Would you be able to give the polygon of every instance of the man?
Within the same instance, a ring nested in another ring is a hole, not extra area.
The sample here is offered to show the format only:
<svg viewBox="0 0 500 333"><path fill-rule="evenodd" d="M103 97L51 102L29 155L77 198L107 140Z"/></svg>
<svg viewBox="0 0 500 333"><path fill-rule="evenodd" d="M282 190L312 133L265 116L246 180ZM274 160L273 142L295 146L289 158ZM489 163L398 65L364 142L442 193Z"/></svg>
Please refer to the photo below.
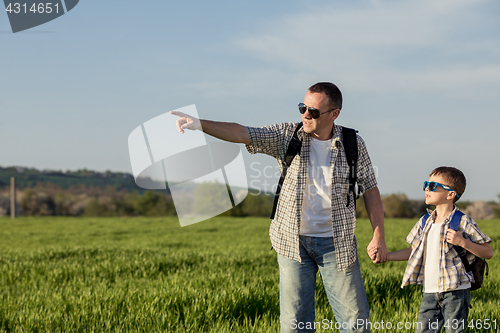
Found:
<svg viewBox="0 0 500 333"><path fill-rule="evenodd" d="M369 332L366 325L369 315L368 304L357 257L355 233L355 199L348 183L349 170L343 147L342 128L334 124L342 107L342 96L340 90L333 83L321 82L309 87L303 102L299 104L303 126L297 133L302 142L301 150L290 166L282 187L275 217L271 224L270 233L271 242L277 253L280 270L280 309L281 332L314 332L316 274L319 269L325 290L336 319L342 332ZM298 123L284 123L259 128L242 126L238 124L200 120L175 111L170 112L178 116L177 127L182 134L185 129L199 130L223 140L238 143L244 143L250 153L263 153L275 157L282 167L289 143ZM366 207L373 229L373 237L367 249L378 248L374 262L385 262L387 255L384 237L383 209L372 166L363 140L358 135L358 165L357 169L358 187L362 190Z"/></svg>

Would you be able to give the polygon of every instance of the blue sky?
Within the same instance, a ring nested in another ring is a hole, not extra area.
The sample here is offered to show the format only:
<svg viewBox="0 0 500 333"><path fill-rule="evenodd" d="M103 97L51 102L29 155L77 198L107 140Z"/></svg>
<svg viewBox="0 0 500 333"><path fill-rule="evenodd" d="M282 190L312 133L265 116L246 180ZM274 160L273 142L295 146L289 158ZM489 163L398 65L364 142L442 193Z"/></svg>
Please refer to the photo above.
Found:
<svg viewBox="0 0 500 333"><path fill-rule="evenodd" d="M365 140L378 175L381 193L405 193L412 198L422 198L421 185L433 168L450 164L463 170L469 180L464 200L494 200L500 192L497 128L500 122L500 3L496 1L465 0L419 1L285 1L272 3L261 1L161 1L135 2L82 0L72 11L52 22L12 35L6 13L0 13L0 164L62 170L83 168L131 172L127 141L130 132L145 121L173 109L196 103L200 117L257 126L301 119L296 106L303 98L307 87L318 81L333 81L344 93L344 107L337 123L356 128ZM245 154L245 161L274 165L271 159Z"/></svg>

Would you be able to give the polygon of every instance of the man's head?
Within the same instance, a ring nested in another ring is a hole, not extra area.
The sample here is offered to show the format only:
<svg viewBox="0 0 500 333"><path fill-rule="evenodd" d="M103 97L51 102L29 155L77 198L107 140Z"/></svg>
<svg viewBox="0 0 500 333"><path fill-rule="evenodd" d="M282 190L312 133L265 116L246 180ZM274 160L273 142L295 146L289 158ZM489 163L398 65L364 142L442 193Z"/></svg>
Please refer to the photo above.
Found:
<svg viewBox="0 0 500 333"><path fill-rule="evenodd" d="M326 140L332 138L332 131L335 119L338 117L342 104L342 96L340 90L333 83L321 82L310 87L305 96L303 105L300 105L302 116L303 128L305 132L310 134L314 138L320 140Z"/></svg>
<svg viewBox="0 0 500 333"><path fill-rule="evenodd" d="M446 185L452 188L458 195L457 197L456 195L453 202L455 202L461 197L465 190L466 186L466 180L465 176L458 168L442 166L435 169L431 172L430 176L438 176L442 177Z"/></svg>
<svg viewBox="0 0 500 333"><path fill-rule="evenodd" d="M312 93L324 93L328 97L329 101L329 109L337 109L341 110L343 101L341 92L338 87L334 84L329 82L320 82L311 86L308 91Z"/></svg>

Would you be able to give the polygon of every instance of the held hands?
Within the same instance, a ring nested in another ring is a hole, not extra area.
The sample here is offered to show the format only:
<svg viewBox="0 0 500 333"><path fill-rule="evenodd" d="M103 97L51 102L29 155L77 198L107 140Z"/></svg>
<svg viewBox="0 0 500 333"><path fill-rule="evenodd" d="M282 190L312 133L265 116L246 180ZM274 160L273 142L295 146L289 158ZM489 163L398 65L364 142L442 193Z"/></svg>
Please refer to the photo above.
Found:
<svg viewBox="0 0 500 333"><path fill-rule="evenodd" d="M377 264L384 263L388 260L388 256L386 256L386 260L382 261L382 259L377 259L377 253L381 258L381 254L379 253L379 249L376 247L368 247L367 249L367 253L370 258L374 264Z"/></svg>
<svg viewBox="0 0 500 333"><path fill-rule="evenodd" d="M374 238L370 243L367 248L367 253L373 263L383 263L387 261L388 251L384 241L382 240L378 240Z"/></svg>
<svg viewBox="0 0 500 333"><path fill-rule="evenodd" d="M367 248L367 253L371 260L375 263L376 255L378 251L379 250L375 247L370 247L372 248Z"/></svg>
<svg viewBox="0 0 500 333"><path fill-rule="evenodd" d="M179 117L179 119L177 119L176 124L178 131L182 134L183 134L185 129L194 130L200 130L202 129L200 120L199 119L183 113L178 111L170 111L170 113Z"/></svg>

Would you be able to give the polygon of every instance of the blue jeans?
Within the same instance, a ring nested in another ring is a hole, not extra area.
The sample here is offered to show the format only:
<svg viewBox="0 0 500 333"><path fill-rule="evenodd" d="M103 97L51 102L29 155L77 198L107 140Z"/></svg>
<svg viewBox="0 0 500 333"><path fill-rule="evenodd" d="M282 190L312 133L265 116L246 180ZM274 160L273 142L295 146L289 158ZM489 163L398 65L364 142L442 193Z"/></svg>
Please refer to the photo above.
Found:
<svg viewBox="0 0 500 333"><path fill-rule="evenodd" d="M319 268L325 290L340 332L369 332L365 325L368 321L369 315L369 309L365 290L358 260L350 270L338 271L333 241L333 237L318 237L300 236L300 248L301 264L297 261L278 255L278 260L280 271L280 312L281 332L315 332L315 328L336 327L326 318L322 318L315 323L315 297L316 275Z"/></svg>
<svg viewBox="0 0 500 333"><path fill-rule="evenodd" d="M470 289L464 289L438 293L423 293L418 317L419 327L416 332L419 333L439 333L444 324L447 333L460 333L464 332L467 325L467 320L470 303Z"/></svg>

